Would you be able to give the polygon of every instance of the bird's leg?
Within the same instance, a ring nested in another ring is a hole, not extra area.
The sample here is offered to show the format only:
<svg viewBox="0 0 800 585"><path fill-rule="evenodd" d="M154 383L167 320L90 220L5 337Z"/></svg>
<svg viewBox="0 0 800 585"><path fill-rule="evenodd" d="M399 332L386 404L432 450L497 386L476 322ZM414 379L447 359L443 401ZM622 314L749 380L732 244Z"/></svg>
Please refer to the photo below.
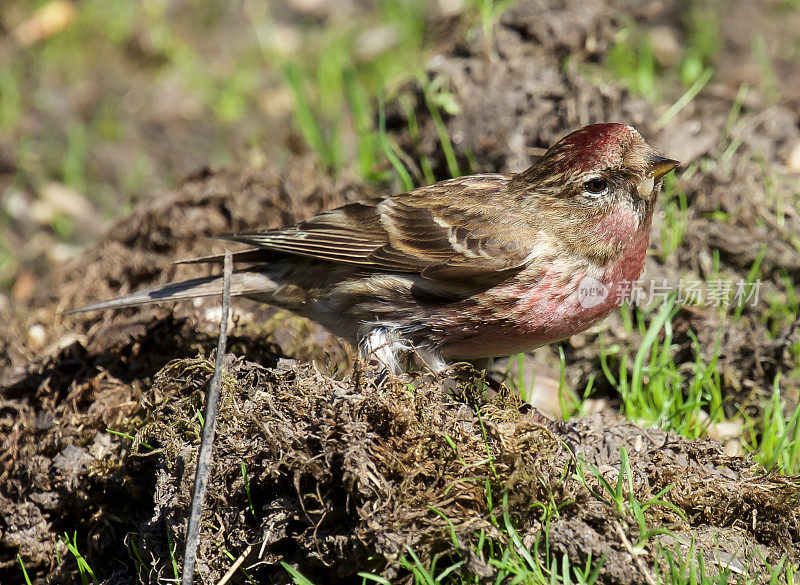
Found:
<svg viewBox="0 0 800 585"><path fill-rule="evenodd" d="M447 364L437 354L424 348L416 348L409 342L401 337L400 333L389 328L379 327L371 330L364 336L360 344L360 350L365 360L372 365L376 365L381 369L395 375L416 370L428 370L434 373L445 371Z"/></svg>
<svg viewBox="0 0 800 585"><path fill-rule="evenodd" d="M485 371L488 379L489 374L492 373L493 367L495 362L494 358L480 358L482 359L471 360L467 362L477 371Z"/></svg>
<svg viewBox="0 0 800 585"><path fill-rule="evenodd" d="M379 327L373 329L364 337L359 345L362 356L368 364L377 366L381 370L387 373L397 375L403 370L402 363L402 356L411 350L411 346L400 338L398 333L387 328Z"/></svg>
<svg viewBox="0 0 800 585"><path fill-rule="evenodd" d="M482 359L471 360L467 362L478 372L484 372L484 379L487 386L493 392L498 393L502 391L505 375L495 368L495 358L480 358Z"/></svg>

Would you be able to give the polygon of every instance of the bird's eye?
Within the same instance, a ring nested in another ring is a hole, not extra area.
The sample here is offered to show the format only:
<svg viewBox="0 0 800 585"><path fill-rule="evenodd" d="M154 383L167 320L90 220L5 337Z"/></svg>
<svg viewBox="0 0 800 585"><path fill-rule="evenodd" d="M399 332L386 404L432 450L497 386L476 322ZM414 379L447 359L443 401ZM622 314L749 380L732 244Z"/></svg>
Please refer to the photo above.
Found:
<svg viewBox="0 0 800 585"><path fill-rule="evenodd" d="M584 183L584 188L588 193L595 194L599 194L606 190L608 185L606 180L600 177L596 177L591 179L590 179Z"/></svg>

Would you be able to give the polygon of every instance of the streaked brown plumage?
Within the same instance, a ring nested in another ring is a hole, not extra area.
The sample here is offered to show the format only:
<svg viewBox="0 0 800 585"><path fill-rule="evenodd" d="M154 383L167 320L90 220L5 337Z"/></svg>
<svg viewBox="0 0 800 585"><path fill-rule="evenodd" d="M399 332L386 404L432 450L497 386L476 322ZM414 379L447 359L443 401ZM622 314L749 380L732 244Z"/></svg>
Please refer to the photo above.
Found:
<svg viewBox="0 0 800 585"><path fill-rule="evenodd" d="M588 275L613 291L625 280L637 279L643 267L650 224L662 177L679 163L659 156L632 127L619 124L599 124L583 128L561 140L530 168L516 175L482 174L452 179L396 195L350 204L321 214L295 226L223 238L253 246L233 256L239 266L234 275L231 293L275 305L316 320L336 334L351 340L388 367L396 370L399 354L413 348L429 364L440 368L446 361L495 357L530 349L582 331L613 310L613 302L585 308L576 303L578 282ZM95 310L220 294L221 277L208 277L152 289L78 310ZM220 255L190 261L221 262Z"/></svg>

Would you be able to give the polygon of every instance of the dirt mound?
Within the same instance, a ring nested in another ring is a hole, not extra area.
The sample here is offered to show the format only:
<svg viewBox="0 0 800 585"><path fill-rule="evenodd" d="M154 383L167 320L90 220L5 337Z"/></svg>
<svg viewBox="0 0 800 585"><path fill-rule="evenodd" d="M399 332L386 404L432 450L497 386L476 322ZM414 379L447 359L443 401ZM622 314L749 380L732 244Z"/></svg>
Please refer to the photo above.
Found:
<svg viewBox="0 0 800 585"><path fill-rule="evenodd" d="M500 395L489 401L469 383L452 397L442 393L442 379L418 378L413 387L394 377L377 384L374 376L357 368L355 375L339 381L287 359L270 368L227 355L215 450L197 569L203 583L217 583L241 554L244 573L259 582L288 582L279 562L289 562L317 582L351 582L357 571L369 570L394 580L405 574L398 560L412 549L422 562L462 563L461 570L487 577L494 574L485 557L491 547L520 547L501 528L511 521L521 543L541 554L564 553L574 566L604 558L599 574L601 583L640 583L649 578L660 547L679 550L701 528L696 547L709 563L757 573L764 563L774 564L786 553L791 563L800 561L800 480L767 474L747 459L724 456L715 442L693 442L672 434L639 428L599 414L558 429L545 425L514 396ZM51 511L91 507L91 520L82 512L88 535L82 551L96 571L112 569L109 560L135 554L138 559L126 575L116 574L115 584L172 577L172 544L182 542L192 485L204 389L214 369L209 359L177 359L157 374L149 390L133 395L109 379L105 389L88 388L64 402L93 406L63 410L59 419L84 430L49 460L27 446L21 454L31 458L13 465L14 476L26 471L30 485L13 482L27 503L5 503L4 517L22 527L17 542L29 563L53 557L45 543L35 550L26 547L53 528L45 517ZM619 508L599 478L615 485L625 456L624 484L641 503L651 501L663 490L666 503L647 507L646 522L670 526L670 537L647 539L629 506ZM63 563L50 572L47 583L67 580L71 564ZM99 408L91 392L117 400L117 408ZM540 540L545 521L549 532L548 550ZM130 435L131 440L103 432L106 427ZM550 502L550 512L530 502Z"/></svg>
<svg viewBox="0 0 800 585"><path fill-rule="evenodd" d="M204 582L214 583L232 565L219 543L246 556L243 565L257 581L278 582L286 578L272 571L278 561L290 562L318 583L346 577L369 568L389 579L398 579L398 561L410 548L426 566L437 556L440 563L463 561L463 570L487 577L494 574L477 539L484 537L499 546L514 547L498 528L510 520L527 547L540 537L544 522L548 520L550 551L565 554L575 566L606 555L599 574L602 583L642 583L656 560L655 540L634 551L630 544L643 535L630 512L618 512L589 466L614 485L621 463L621 448L629 454L633 497L645 503L666 488L664 499L675 507L653 505L646 514L649 522L670 523L672 535L660 545L675 547L691 540L690 529L703 527L705 534L698 547L711 564L724 562L757 574L762 562L776 563L786 552L794 563L800 560L800 480L766 474L748 459L725 457L716 442L695 442L661 431L648 431L599 414L554 432L511 395L487 400L469 384L451 397L442 394L441 379L416 379L414 389L396 378L377 383L367 372L337 383L310 367L287 363L274 370L228 356L216 454L220 460L209 486L213 495L206 518L208 528L219 536L202 544ZM209 361L175 361L157 377L153 390L171 398L154 411L137 437L165 453L158 456L162 471L157 474L155 512L143 534L143 549L164 561L164 525L173 527L180 542L191 492L200 403L197 391L212 373ZM549 502L560 512L554 518L530 502ZM753 524L737 521L757 514Z"/></svg>

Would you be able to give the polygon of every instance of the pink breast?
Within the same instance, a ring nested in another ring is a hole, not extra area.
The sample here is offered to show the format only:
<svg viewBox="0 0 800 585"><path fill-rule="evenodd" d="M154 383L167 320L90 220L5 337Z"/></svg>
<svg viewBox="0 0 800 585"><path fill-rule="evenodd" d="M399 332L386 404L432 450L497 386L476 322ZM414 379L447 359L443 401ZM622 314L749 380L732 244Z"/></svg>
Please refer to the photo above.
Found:
<svg viewBox="0 0 800 585"><path fill-rule="evenodd" d="M444 357L451 359L474 359L483 357L508 355L532 349L570 336L587 329L605 317L621 304L621 300L630 289L629 283L639 278L643 269L648 241L648 232L642 229L630 241L619 260L600 271L586 267L578 271L561 261L553 261L544 275L520 273L519 277L493 293L504 300L515 300L508 314L496 314L481 325L479 334L468 335L458 340L452 338L445 348ZM606 297L586 298L581 289L596 285L604 287Z"/></svg>

